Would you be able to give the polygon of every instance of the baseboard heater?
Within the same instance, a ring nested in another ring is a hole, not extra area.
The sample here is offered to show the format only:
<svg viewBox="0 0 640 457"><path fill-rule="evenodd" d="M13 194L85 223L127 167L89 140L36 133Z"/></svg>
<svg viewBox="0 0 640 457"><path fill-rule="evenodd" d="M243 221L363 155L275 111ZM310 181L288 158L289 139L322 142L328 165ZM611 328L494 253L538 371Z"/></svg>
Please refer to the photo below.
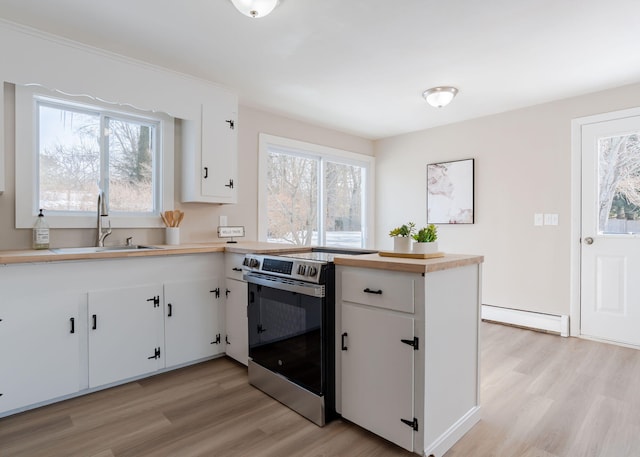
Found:
<svg viewBox="0 0 640 457"><path fill-rule="evenodd" d="M534 329L559 333L563 337L569 337L569 315L557 315L540 313L506 308L489 305L481 305L481 316L483 320L491 321L519 326Z"/></svg>

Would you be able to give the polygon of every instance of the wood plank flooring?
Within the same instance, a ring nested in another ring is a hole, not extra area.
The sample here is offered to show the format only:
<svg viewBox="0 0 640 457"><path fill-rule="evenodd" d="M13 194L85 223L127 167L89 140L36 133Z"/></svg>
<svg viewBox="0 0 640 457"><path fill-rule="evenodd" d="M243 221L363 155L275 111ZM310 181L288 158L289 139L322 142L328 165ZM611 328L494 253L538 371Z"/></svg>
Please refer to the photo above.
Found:
<svg viewBox="0 0 640 457"><path fill-rule="evenodd" d="M321 429L247 384L246 368L229 359L223 358L16 415L0 420L0 456L5 457L205 457L328 457L341 456L402 457L415 456L352 424L338 419ZM482 401L483 419L448 452L444 457L640 457L640 351L601 343L557 336L484 322L481 326Z"/></svg>

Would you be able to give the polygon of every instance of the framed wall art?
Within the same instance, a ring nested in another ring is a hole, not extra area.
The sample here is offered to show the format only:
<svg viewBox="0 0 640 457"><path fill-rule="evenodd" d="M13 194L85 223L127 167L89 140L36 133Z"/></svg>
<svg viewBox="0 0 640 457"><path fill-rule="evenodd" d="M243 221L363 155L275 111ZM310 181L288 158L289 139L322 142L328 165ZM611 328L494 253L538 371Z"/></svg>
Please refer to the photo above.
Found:
<svg viewBox="0 0 640 457"><path fill-rule="evenodd" d="M474 224L474 158L456 161L427 164L427 224Z"/></svg>

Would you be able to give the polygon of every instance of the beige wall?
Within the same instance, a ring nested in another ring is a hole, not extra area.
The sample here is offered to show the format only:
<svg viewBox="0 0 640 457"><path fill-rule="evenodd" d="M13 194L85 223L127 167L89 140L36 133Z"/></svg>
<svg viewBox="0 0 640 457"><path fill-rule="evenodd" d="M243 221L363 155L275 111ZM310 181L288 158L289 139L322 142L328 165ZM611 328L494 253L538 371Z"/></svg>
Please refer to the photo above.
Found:
<svg viewBox="0 0 640 457"><path fill-rule="evenodd" d="M181 140L180 125L176 126L176 161L175 168L176 208L185 211L185 218L181 226L181 239L182 243L191 242L219 241L216 232L220 215L227 215L229 225L244 225L246 229L246 240L255 240L257 236L257 212L258 134L262 132L373 156L373 145L371 141L246 107L240 105L238 146L239 152L238 205L180 204L181 172L181 155L179 147ZM31 229L15 230L15 152L14 118L15 98L12 85L5 85L5 143L6 189L0 196L0 250L27 249L31 248ZM92 245L95 241L95 229L51 229L51 247L59 247ZM164 242L164 229L114 229L112 234L107 240L107 244L123 243L128 236L133 236L135 243L160 244Z"/></svg>
<svg viewBox="0 0 640 457"><path fill-rule="evenodd" d="M392 243L387 234L393 226L411 220L420 225L426 224L426 163L471 158L475 158L475 201L476 221L475 225L443 225L439 227L440 249L446 252L481 254L485 256L483 275L483 303L498 306L555 314L570 314L570 245L572 241L570 230L571 206L571 119L640 106L640 84L620 88L477 119L377 141L375 147L377 165L376 198L376 244L378 248L391 248ZM559 225L538 227L533 225L534 213L559 213Z"/></svg>

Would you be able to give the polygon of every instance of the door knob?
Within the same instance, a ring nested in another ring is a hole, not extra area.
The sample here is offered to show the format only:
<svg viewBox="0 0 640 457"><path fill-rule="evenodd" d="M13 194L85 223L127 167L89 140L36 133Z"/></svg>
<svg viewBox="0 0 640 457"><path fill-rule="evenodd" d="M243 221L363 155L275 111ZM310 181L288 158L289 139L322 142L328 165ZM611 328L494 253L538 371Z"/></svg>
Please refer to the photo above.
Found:
<svg viewBox="0 0 640 457"><path fill-rule="evenodd" d="M583 239L585 244L589 245L593 244L594 240L592 237L587 237Z"/></svg>

